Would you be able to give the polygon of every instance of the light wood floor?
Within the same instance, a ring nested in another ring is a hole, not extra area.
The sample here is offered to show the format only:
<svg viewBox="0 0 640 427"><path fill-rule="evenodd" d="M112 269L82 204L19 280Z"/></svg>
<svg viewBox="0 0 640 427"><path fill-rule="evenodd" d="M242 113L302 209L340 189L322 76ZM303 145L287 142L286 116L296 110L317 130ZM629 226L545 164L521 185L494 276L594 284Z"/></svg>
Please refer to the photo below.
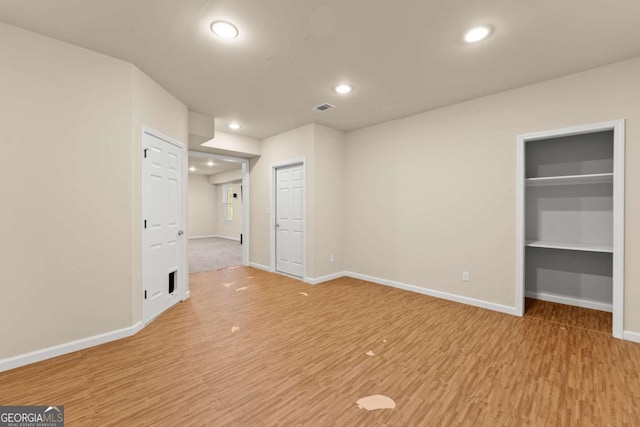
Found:
<svg viewBox="0 0 640 427"><path fill-rule="evenodd" d="M640 344L616 340L604 333L563 325L530 316L520 318L346 278L315 286L249 268L242 268L191 275L191 299L174 307L134 337L0 374L0 404L64 404L68 425L137 425L356 426L419 426L462 425L477 426L640 425ZM396 400L397 409L368 412L355 406L356 399L373 394L384 394ZM241 327L232 334L231 326ZM235 282L230 288L221 284ZM364 354L371 349L373 358Z"/></svg>
<svg viewBox="0 0 640 427"><path fill-rule="evenodd" d="M611 335L612 333L612 313L584 308L527 298L525 300L525 316L529 317L533 317L552 322L596 331Z"/></svg>

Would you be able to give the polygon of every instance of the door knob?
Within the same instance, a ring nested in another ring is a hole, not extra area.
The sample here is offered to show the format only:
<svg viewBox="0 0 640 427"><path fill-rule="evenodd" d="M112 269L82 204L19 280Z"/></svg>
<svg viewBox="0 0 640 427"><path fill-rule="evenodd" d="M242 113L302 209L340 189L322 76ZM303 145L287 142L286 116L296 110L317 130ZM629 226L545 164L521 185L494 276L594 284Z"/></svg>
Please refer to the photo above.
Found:
<svg viewBox="0 0 640 427"><path fill-rule="evenodd" d="M177 234L179 235L177 236L181 236L185 233L184 232L183 230L179 230Z"/></svg>
<svg viewBox="0 0 640 427"><path fill-rule="evenodd" d="M275 226L277 228L281 227L280 226L280 224L276 223Z"/></svg>

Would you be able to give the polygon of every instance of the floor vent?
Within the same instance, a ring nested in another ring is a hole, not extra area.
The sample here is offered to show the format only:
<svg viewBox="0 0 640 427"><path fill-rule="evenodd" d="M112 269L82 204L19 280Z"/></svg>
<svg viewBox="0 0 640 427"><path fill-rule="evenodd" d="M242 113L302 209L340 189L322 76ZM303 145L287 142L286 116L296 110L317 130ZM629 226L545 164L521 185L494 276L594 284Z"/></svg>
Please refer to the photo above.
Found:
<svg viewBox="0 0 640 427"><path fill-rule="evenodd" d="M319 112L323 112L330 109L335 108L335 106L331 104L327 103L323 103L313 108L313 110Z"/></svg>

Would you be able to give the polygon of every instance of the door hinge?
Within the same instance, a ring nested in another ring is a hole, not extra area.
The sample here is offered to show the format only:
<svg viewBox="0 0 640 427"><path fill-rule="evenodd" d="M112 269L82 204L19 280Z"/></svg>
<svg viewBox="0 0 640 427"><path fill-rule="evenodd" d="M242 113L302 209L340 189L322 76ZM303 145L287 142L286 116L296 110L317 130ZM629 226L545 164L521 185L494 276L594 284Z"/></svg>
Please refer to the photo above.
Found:
<svg viewBox="0 0 640 427"><path fill-rule="evenodd" d="M144 223L144 227L146 230L147 226L147 221L145 218Z"/></svg>
<svg viewBox="0 0 640 427"><path fill-rule="evenodd" d="M146 148L143 150L144 154L144 158L147 158L147 151L150 149Z"/></svg>
<svg viewBox="0 0 640 427"><path fill-rule="evenodd" d="M146 301L147 297L147 292L145 289L144 294L144 298Z"/></svg>

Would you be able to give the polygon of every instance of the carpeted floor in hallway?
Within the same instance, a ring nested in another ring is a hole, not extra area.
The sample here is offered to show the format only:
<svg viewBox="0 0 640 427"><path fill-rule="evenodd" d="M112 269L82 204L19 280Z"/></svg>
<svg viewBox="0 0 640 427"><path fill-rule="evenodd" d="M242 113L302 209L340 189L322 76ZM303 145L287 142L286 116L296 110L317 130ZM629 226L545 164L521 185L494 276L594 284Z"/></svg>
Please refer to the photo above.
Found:
<svg viewBox="0 0 640 427"><path fill-rule="evenodd" d="M188 249L189 273L195 273L222 269L234 266L238 266L242 264L242 245L237 241L215 237L214 238L192 239L188 240Z"/></svg>

